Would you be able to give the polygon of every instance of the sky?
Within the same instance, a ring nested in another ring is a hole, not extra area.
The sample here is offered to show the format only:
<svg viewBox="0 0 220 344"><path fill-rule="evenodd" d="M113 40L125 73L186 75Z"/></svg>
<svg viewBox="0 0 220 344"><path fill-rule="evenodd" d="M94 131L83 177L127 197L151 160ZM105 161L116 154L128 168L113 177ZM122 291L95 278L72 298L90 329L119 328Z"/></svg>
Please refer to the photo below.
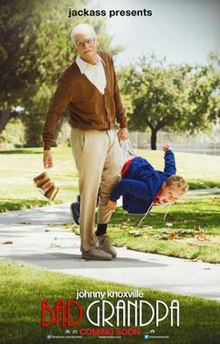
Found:
<svg viewBox="0 0 220 344"><path fill-rule="evenodd" d="M113 37L113 44L118 45L122 45L124 48L123 52L119 53L116 61L119 66L133 62L139 57L144 55L149 56L153 53L160 58L166 57L168 63L176 63L180 64L186 62L191 64L202 63L206 63L208 55L212 52L220 54L220 0L108 0L88 0L89 4L89 8L100 9L105 9L107 14L106 17L109 34ZM133 17L125 16L116 16L109 18L109 10L123 10L129 10L134 9L141 10L146 9L152 11L152 16Z"/></svg>

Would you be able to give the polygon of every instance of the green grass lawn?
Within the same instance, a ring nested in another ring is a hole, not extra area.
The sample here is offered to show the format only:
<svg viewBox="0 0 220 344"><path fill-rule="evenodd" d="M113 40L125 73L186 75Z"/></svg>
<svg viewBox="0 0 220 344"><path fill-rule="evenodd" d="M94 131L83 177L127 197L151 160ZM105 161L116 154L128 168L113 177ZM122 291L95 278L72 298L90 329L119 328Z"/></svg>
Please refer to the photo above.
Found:
<svg viewBox="0 0 220 344"><path fill-rule="evenodd" d="M24 148L7 151L0 151L0 187L1 191L0 200L0 212L16 209L20 209L35 206L42 206L50 203L43 197L33 185L33 178L43 171L42 158L42 148ZM220 157L185 153L176 153L176 157L178 174L183 175L188 181L191 188L200 188L218 186L220 187ZM71 201L74 199L78 189L77 172L73 160L70 148L53 148L54 158L54 167L49 173L54 182L61 188L56 198L56 203ZM163 153L160 151L147 151L139 150L138 154L148 159L156 169L163 169Z"/></svg>
<svg viewBox="0 0 220 344"><path fill-rule="evenodd" d="M116 246L125 246L131 249L193 259L199 259L213 263L220 262L219 248L220 244L219 195L203 195L191 197L187 196L179 200L177 204L172 206L166 219L162 219L168 207L154 207L150 214L144 221L141 228L136 228L142 216L137 216L128 215L119 208L113 216L109 227L112 240ZM42 171L42 150L37 148L0 152L0 161L2 168L0 174L0 185L1 189L0 202L0 211L4 211L46 205L51 203L43 197L33 185L33 178ZM219 173L220 157L209 156L193 154L177 153L176 157L178 170L194 187L216 186L220 186L220 177ZM51 177L60 188L56 203L74 200L77 193L77 173L73 161L70 148L55 148L54 153L54 168L49 172ZM163 153L158 151L138 151L140 155L148 158L157 169L163 169ZM79 230L73 227L76 232Z"/></svg>
<svg viewBox="0 0 220 344"><path fill-rule="evenodd" d="M186 197L172 207L165 221L163 220L165 208L161 207L155 207L150 215L143 222L141 228L136 228L141 216L126 215L120 207L113 216L110 227L110 235L115 245L148 252L152 252L213 262L219 262L219 195L214 195ZM42 328L40 324L40 303L42 299L48 299L51 303L58 299L74 299L76 290L103 291L129 291L135 288L87 279L48 272L42 269L37 269L6 261L0 261L1 278L0 289L0 344L35 344L48 343L46 337L49 333L63 335L66 328ZM142 333L155 329L157 335L170 335L169 340L162 339L158 342L177 344L200 344L204 343L215 344L219 338L219 305L215 302L143 289L144 293L144 299L152 303L160 299L167 303L174 299L180 301L180 327L170 327L168 320L164 321L160 327L156 329L154 325L141 329ZM42 162L42 150L38 148L18 149L10 151L0 151L0 186L1 190L0 201L0 212L50 204L38 191L33 185L33 178L43 171ZM219 173L220 157L181 153L176 153L178 173L188 180L191 188L197 188L213 186L220 186L220 177ZM55 148L54 153L54 168L49 173L51 177L60 188L56 201L58 203L70 201L76 197L78 187L77 175L70 148ZM158 170L163 168L162 152L141 151L137 153L149 159ZM105 339L104 343L144 343L143 337L125 337L117 340ZM53 340L57 343L88 342L92 344L97 341L101 343L97 338L88 337L80 340ZM91 327L84 317L79 327ZM83 300L83 307L87 306L91 300ZM73 231L78 231L78 227L73 227ZM157 339L151 342L158 343Z"/></svg>
<svg viewBox="0 0 220 344"><path fill-rule="evenodd" d="M41 300L45 299L50 302L50 306L58 299L76 299L76 290L99 291L105 292L107 291L128 292L137 288L116 284L100 282L95 280L49 272L45 270L10 262L2 260L0 263L1 274L0 295L1 299L0 310L0 344L38 344L51 342L62 343L103 343L144 343L143 333L149 333L150 330L155 330L155 335L169 336L170 339L152 340L153 343L186 344L201 344L199 343L217 344L219 337L219 322L220 312L219 303L202 299L182 296L139 288L138 290L144 292L144 299L154 306L156 300L161 300L168 305L174 300L178 300L180 305L180 326L170 327L170 316L165 319L158 328L155 325L155 318L150 325L141 328L141 336L137 337L131 337L127 336L120 339L108 339L102 340L95 337L84 337L83 339L75 340L62 339L48 341L45 337L49 334L56 335L63 335L67 327L41 327ZM73 329L88 328L94 327L88 321L84 315L82 320L78 326ZM88 299L78 300L81 304L84 311L92 301L97 299ZM118 299L114 298L106 300L115 303ZM95 318L94 311L91 316ZM136 299L130 299L132 302Z"/></svg>
<svg viewBox="0 0 220 344"><path fill-rule="evenodd" d="M50 201L45 198L36 188L33 183L33 178L42 172L43 172L42 155L42 148L28 148L26 149L17 149L10 151L0 151L0 163L1 167L0 174L0 186L1 190L0 201L0 213L9 210L14 210L26 208L30 208L34 206L42 206L49 205ZM50 176L55 183L60 189L56 199L55 203L60 203L70 201L74 199L78 189L77 172L72 157L71 148L60 148L54 150L55 167L49 171Z"/></svg>
<svg viewBox="0 0 220 344"><path fill-rule="evenodd" d="M220 199L220 195L198 195L196 196L186 197L170 207L169 213L164 221L164 217L167 207L154 206L150 214L144 219L139 229L137 226L143 216L139 215L128 215L122 208L118 208L112 217L109 228L112 241L117 246L125 246L128 248L140 251L162 254L179 257L205 261L215 263L220 262L220 223L219 219Z"/></svg>

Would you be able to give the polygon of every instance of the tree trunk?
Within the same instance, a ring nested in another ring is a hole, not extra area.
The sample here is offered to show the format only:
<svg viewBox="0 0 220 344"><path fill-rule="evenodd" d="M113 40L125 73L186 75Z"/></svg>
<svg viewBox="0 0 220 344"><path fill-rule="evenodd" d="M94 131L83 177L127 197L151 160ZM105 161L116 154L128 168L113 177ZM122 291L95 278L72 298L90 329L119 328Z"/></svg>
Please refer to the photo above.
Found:
<svg viewBox="0 0 220 344"><path fill-rule="evenodd" d="M7 110L1 110L0 113L0 132L2 132L8 122L9 121L11 112L10 109L5 109Z"/></svg>
<svg viewBox="0 0 220 344"><path fill-rule="evenodd" d="M157 149L156 145L157 139L157 130L153 129L151 129L151 150L155 150Z"/></svg>

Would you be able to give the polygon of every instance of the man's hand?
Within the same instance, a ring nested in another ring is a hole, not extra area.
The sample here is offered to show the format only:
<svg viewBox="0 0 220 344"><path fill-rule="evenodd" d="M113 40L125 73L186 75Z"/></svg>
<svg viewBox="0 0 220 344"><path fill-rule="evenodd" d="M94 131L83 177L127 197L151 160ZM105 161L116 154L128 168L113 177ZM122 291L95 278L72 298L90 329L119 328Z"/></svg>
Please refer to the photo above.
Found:
<svg viewBox="0 0 220 344"><path fill-rule="evenodd" d="M165 152L171 149L171 148L170 144L165 144L165 146L164 144L162 148L163 150Z"/></svg>
<svg viewBox="0 0 220 344"><path fill-rule="evenodd" d="M107 205L107 209L113 211L115 211L116 207L116 202L109 200Z"/></svg>
<svg viewBox="0 0 220 344"><path fill-rule="evenodd" d="M45 169L50 168L54 167L53 166L53 159L52 154L50 150L44 150L43 159L44 167Z"/></svg>
<svg viewBox="0 0 220 344"><path fill-rule="evenodd" d="M118 134L118 138L120 142L122 140L123 141L127 139L128 139L128 129L126 128L123 128L119 129Z"/></svg>

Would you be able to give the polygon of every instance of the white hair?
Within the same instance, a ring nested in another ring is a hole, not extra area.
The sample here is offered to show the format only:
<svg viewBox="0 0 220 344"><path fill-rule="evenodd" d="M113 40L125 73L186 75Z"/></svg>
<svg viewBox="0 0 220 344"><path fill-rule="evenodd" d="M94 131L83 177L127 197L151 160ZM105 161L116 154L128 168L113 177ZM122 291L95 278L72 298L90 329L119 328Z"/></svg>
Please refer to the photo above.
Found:
<svg viewBox="0 0 220 344"><path fill-rule="evenodd" d="M92 26L91 26L88 24L78 24L78 25L74 27L70 35L72 41L74 45L76 44L75 37L76 35L81 34L87 35L91 37L92 38L96 38L96 33Z"/></svg>

